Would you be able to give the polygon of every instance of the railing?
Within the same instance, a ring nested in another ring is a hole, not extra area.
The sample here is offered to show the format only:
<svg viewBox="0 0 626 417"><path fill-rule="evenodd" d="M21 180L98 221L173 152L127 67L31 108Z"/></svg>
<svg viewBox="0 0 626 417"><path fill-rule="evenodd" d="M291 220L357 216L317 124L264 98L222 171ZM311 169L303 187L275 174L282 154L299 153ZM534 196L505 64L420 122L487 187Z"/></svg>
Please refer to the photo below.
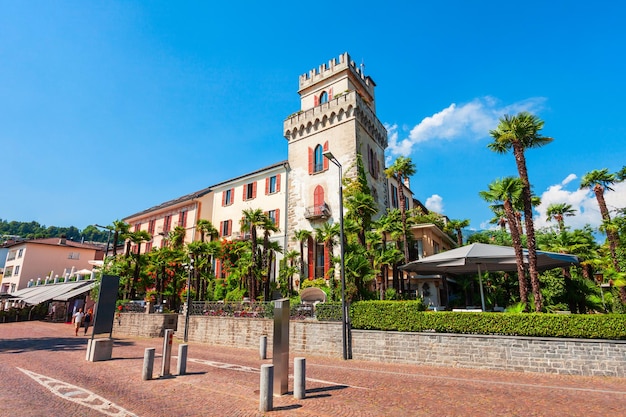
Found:
<svg viewBox="0 0 626 417"><path fill-rule="evenodd" d="M191 305L190 315L199 315L223 317L260 318L273 318L274 308L274 302L201 302L193 301ZM292 304L290 307L290 320L299 320L315 318L315 307L311 304Z"/></svg>
<svg viewBox="0 0 626 417"><path fill-rule="evenodd" d="M319 218L326 219L331 216L331 212L329 207L325 202L324 204L311 206L305 209L305 218L310 219L315 219Z"/></svg>

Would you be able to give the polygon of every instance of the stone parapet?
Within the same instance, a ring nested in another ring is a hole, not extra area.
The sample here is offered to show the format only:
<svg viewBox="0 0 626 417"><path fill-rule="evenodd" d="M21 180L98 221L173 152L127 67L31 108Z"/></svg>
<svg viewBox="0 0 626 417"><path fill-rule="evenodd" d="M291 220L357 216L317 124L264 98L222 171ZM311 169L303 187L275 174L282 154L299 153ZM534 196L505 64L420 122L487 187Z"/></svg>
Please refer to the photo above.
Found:
<svg viewBox="0 0 626 417"><path fill-rule="evenodd" d="M358 360L418 364L438 366L577 375L626 377L626 341L520 337L489 335L473 335L393 332L360 330L352 330L352 358ZM205 343L218 346L258 349L261 335L267 336L267 350L272 351L273 320L221 317L191 316L189 324L189 341ZM310 321L290 321L290 349L293 354L341 357L342 353L341 323ZM174 336L182 340L185 319L183 315L173 315L125 313L114 326L114 334L149 337L163 336L164 328L178 328Z"/></svg>

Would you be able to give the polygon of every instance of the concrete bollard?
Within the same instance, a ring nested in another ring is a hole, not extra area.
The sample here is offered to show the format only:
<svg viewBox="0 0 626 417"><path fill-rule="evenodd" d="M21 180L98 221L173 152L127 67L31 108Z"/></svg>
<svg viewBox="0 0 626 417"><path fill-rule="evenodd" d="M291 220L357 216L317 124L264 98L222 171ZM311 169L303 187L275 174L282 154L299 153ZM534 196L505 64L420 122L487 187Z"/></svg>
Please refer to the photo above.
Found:
<svg viewBox="0 0 626 417"><path fill-rule="evenodd" d="M186 374L186 365L187 359L188 345L186 344L181 344L179 345L178 354L177 373L178 375L182 375Z"/></svg>
<svg viewBox="0 0 626 417"><path fill-rule="evenodd" d="M142 373L142 380L150 380L152 379L154 363L155 353L155 348L145 348L144 359Z"/></svg>
<svg viewBox="0 0 626 417"><path fill-rule="evenodd" d="M170 370L172 344L173 342L173 329L166 329L165 334L163 348L163 352L161 374L162 377L169 376L171 375Z"/></svg>
<svg viewBox="0 0 626 417"><path fill-rule="evenodd" d="M259 351L260 359L264 361L267 357L267 335L262 335L264 336L260 336L260 346Z"/></svg>
<svg viewBox="0 0 626 417"><path fill-rule="evenodd" d="M305 358L300 357L296 357L294 360L294 398L300 400L305 398L306 388L306 373L305 368L306 362Z"/></svg>
<svg viewBox="0 0 626 417"><path fill-rule="evenodd" d="M259 411L263 412L272 411L273 409L273 388L274 370L274 366L269 364L261 365L260 382L260 400Z"/></svg>

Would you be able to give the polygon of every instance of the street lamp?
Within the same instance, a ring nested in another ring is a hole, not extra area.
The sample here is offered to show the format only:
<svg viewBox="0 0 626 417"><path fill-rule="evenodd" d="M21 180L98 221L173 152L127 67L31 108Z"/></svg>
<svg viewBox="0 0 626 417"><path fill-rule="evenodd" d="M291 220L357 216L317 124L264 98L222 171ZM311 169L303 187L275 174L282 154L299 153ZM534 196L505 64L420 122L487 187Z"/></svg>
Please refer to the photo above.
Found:
<svg viewBox="0 0 626 417"><path fill-rule="evenodd" d="M109 248L111 235L113 228L109 226L103 226L96 224L94 224L94 226L100 228L108 230L107 245L106 243L105 255L104 259L106 260L107 256L108 258L108 254Z"/></svg>
<svg viewBox="0 0 626 417"><path fill-rule="evenodd" d="M340 259L341 269L340 273L341 289L342 322L342 337L343 359L351 359L351 354L348 348L348 325L349 313L346 302L345 293L345 262L344 257L345 249L344 240L343 207L342 172L342 166L330 151L323 152L323 156L339 168L339 205L340 227Z"/></svg>
<svg viewBox="0 0 626 417"><path fill-rule="evenodd" d="M188 340L188 333L190 310L191 308L190 301L191 277L194 266L194 258L192 252L189 255L189 264L187 265L188 273L187 285L186 306L185 317L184 340L185 344Z"/></svg>

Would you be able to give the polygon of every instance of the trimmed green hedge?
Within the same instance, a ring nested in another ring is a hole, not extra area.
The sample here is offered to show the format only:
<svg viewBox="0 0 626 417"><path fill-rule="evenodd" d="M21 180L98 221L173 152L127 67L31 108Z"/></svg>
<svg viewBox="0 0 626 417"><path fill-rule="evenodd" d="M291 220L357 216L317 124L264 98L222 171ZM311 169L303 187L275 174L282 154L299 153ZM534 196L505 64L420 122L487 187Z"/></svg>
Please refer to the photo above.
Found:
<svg viewBox="0 0 626 417"><path fill-rule="evenodd" d="M420 312L418 302L376 301L362 301L351 304L351 321L353 329L416 332L426 332L523 336L626 340L626 315L610 314L577 315L545 314L490 313L448 312Z"/></svg>

